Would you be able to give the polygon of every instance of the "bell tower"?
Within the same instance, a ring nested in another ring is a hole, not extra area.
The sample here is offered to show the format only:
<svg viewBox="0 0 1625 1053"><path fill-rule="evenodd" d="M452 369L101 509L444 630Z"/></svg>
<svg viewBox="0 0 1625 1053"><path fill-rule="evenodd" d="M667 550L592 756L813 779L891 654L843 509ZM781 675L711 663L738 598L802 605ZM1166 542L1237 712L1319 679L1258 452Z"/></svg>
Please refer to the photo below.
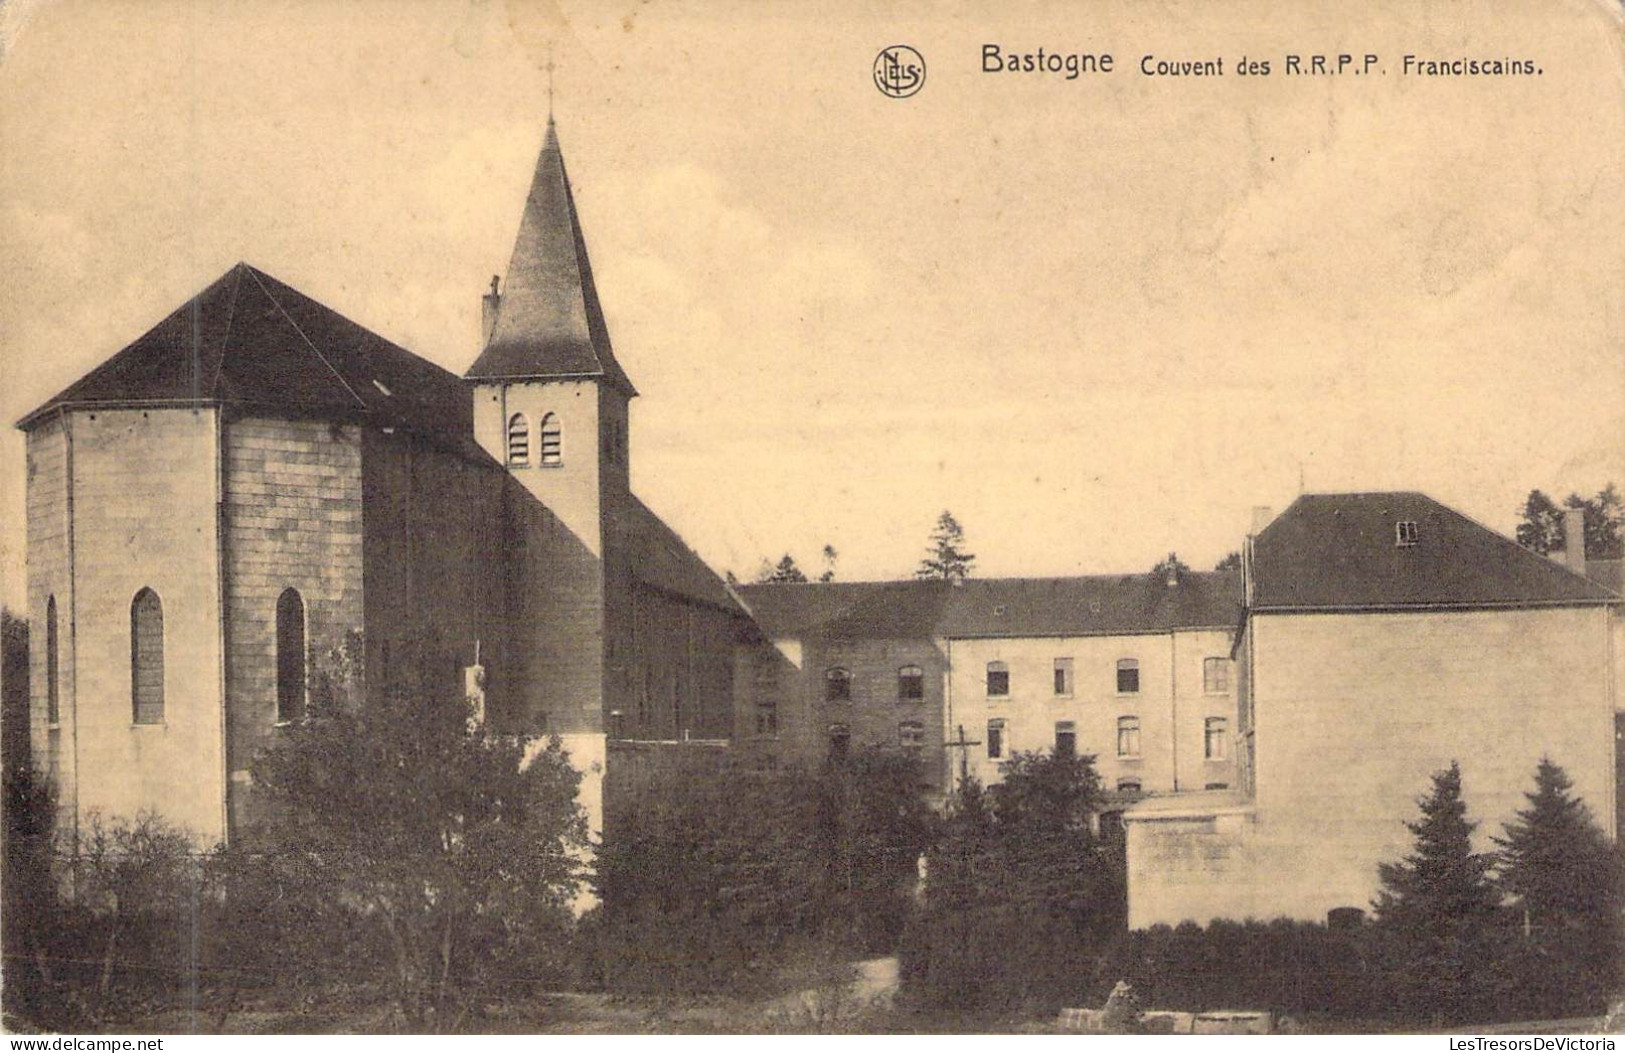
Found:
<svg viewBox="0 0 1625 1053"><path fill-rule="evenodd" d="M483 351L464 376L472 385L476 439L533 495L553 512L587 549L602 558L605 508L628 491L629 402L637 393L613 354L554 124L550 116L504 283L493 277L492 290L482 298Z"/></svg>
<svg viewBox="0 0 1625 1053"><path fill-rule="evenodd" d="M476 441L506 468L510 481L503 528L508 559L503 655L490 674L503 681L510 710L499 721L511 730L534 735L557 734L583 778L577 795L593 830L603 829L603 782L613 710L624 705L634 644L629 565L623 525L629 504L629 402L637 393L613 353L553 120L550 115L505 278L494 278L482 304L482 351L468 371Z"/></svg>

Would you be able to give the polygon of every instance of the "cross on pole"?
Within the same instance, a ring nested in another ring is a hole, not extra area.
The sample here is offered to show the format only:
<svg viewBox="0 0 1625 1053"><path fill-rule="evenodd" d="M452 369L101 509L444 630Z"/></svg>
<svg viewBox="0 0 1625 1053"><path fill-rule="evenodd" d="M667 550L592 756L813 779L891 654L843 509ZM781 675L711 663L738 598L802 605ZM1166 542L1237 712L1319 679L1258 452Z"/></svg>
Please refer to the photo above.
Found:
<svg viewBox="0 0 1625 1053"><path fill-rule="evenodd" d="M957 749L961 751L959 755L960 773L960 779L962 783L968 779L968 749L972 746L981 745L980 740L968 740L962 723L957 728L957 738L945 743L945 749L952 750Z"/></svg>
<svg viewBox="0 0 1625 1053"><path fill-rule="evenodd" d="M549 119L553 119L554 99L554 71L553 46L550 41L548 48L548 59L546 67L548 74L548 109Z"/></svg>

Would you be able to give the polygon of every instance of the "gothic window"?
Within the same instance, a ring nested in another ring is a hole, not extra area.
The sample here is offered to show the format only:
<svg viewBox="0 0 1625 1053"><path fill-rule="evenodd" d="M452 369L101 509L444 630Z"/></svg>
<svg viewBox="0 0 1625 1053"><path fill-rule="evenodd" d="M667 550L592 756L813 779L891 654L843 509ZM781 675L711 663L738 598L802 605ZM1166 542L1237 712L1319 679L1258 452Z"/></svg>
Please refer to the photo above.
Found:
<svg viewBox="0 0 1625 1053"><path fill-rule="evenodd" d="M1140 757L1140 721L1136 715L1120 716L1117 722L1117 753L1119 757L1130 758Z"/></svg>
<svg viewBox="0 0 1625 1053"><path fill-rule="evenodd" d="M924 696L924 674L922 668L916 665L905 665L898 670L898 699L904 701L921 700Z"/></svg>
<svg viewBox="0 0 1625 1053"><path fill-rule="evenodd" d="M1117 662L1116 670L1116 689L1119 694L1137 693L1140 689L1139 670L1139 662L1134 659L1122 659Z"/></svg>
<svg viewBox="0 0 1625 1053"><path fill-rule="evenodd" d="M294 588L287 588L281 594L276 605L276 629L277 695L276 718L278 722L298 721L305 716L307 691L306 654L306 626L305 607L299 593Z"/></svg>
<svg viewBox="0 0 1625 1053"><path fill-rule="evenodd" d="M58 672L59 668L58 649L58 630L56 601L53 595L48 597L46 615L46 669L47 715L49 724L56 725L60 722Z"/></svg>
<svg viewBox="0 0 1625 1053"><path fill-rule="evenodd" d="M1001 661L992 661L987 664L986 677L986 692L989 697L1005 697L1009 695L1009 673L1007 664Z"/></svg>
<svg viewBox="0 0 1625 1053"><path fill-rule="evenodd" d="M835 667L827 670L825 676L825 701L849 701L851 697L851 674L845 668Z"/></svg>
<svg viewBox="0 0 1625 1053"><path fill-rule="evenodd" d="M548 413L542 419L539 426L540 440L540 463L545 466L554 466L562 464L562 437L560 424L556 414Z"/></svg>
<svg viewBox="0 0 1625 1053"><path fill-rule="evenodd" d="M158 596L151 588L143 588L135 596L131 606L131 655L133 720L137 724L161 724L165 718L164 631L162 605Z"/></svg>
<svg viewBox="0 0 1625 1053"><path fill-rule="evenodd" d="M508 463L512 466L527 466L530 460L530 435L528 422L523 413L516 413L509 419L507 427Z"/></svg>

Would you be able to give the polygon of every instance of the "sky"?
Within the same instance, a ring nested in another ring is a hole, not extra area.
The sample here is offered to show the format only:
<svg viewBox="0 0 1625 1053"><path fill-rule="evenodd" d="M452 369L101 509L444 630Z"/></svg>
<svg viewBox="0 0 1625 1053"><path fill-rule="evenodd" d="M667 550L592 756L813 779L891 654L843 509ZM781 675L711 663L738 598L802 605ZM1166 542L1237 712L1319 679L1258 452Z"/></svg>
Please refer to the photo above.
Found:
<svg viewBox="0 0 1625 1053"><path fill-rule="evenodd" d="M478 354L479 296L505 266L547 116L550 54L558 128L616 353L642 394L632 409L633 486L713 567L747 576L787 551L811 569L831 543L842 579L907 576L939 512L954 511L983 577L1146 570L1171 549L1201 568L1239 546L1254 506L1285 507L1301 491L1419 489L1506 533L1530 488L1561 494L1625 481L1625 82L1619 7L1589 0L1389 4L1148 2L961 4L526 3L515 0L196 2L6 0L0 15L0 410L9 425L115 352L240 260L247 261L405 347L460 374ZM24 596L24 439L0 434L0 600L16 608ZM1113 74L984 73L982 48L1114 54ZM1400 74L1402 55L1532 58L1540 77L1431 78ZM901 41L926 57L926 85L910 99L886 98L870 79L877 51ZM1284 54L1379 53L1382 71L1366 77L1285 77ZM1142 56L1226 59L1225 77L1155 78L1138 72ZM1271 77L1233 75L1242 56L1273 61Z"/></svg>

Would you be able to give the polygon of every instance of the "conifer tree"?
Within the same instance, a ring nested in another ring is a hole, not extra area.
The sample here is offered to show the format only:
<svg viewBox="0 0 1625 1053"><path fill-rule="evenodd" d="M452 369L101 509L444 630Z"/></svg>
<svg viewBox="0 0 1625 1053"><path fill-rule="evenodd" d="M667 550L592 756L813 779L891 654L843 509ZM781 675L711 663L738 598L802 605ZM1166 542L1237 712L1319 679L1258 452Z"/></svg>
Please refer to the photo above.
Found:
<svg viewBox="0 0 1625 1053"><path fill-rule="evenodd" d="M1539 988L1546 1007L1563 1012L1595 1012L1618 968L1620 937L1620 887L1615 854L1584 803L1571 794L1572 783L1563 769L1544 757L1537 767L1534 792L1525 794L1529 803L1498 837L1497 881L1521 911L1526 947L1526 988Z"/></svg>
<svg viewBox="0 0 1625 1053"><path fill-rule="evenodd" d="M964 539L963 529L951 513L945 509L941 514L930 537L931 546L916 572L916 578L923 579L962 580L969 576L975 558L974 554L963 551Z"/></svg>
<svg viewBox="0 0 1625 1053"><path fill-rule="evenodd" d="M764 561L757 575L757 582L761 584L804 583L808 580L804 572L802 572L791 555L786 553L775 566Z"/></svg>
<svg viewBox="0 0 1625 1053"><path fill-rule="evenodd" d="M1386 936L1397 994L1408 1009L1461 1020L1487 1008L1490 989L1485 966L1495 957L1493 944L1500 922L1500 893L1490 879L1491 857L1473 852L1471 837L1477 824L1467 819L1459 765L1452 761L1450 768L1432 775L1433 791L1418 802L1422 818L1405 824L1415 837L1414 850L1400 862L1379 864L1381 892L1373 905L1379 926Z"/></svg>

